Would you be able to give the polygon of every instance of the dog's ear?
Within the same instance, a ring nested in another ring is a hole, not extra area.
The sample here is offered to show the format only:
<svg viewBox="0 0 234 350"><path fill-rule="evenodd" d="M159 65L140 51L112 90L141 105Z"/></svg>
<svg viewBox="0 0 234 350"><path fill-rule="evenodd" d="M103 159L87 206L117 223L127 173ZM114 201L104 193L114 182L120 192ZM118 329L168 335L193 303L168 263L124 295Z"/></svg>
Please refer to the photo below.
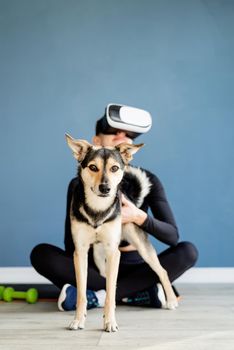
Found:
<svg viewBox="0 0 234 350"><path fill-rule="evenodd" d="M143 147L144 145L143 143L135 145L134 144L122 143L118 145L115 148L119 151L122 158L125 164L127 164L131 161L133 157L132 155L136 153L139 149Z"/></svg>
<svg viewBox="0 0 234 350"><path fill-rule="evenodd" d="M80 162L82 162L84 159L88 151L92 146L91 144L84 140L77 140L73 139L70 135L66 134L65 134L68 145L71 149L75 158L76 159Z"/></svg>

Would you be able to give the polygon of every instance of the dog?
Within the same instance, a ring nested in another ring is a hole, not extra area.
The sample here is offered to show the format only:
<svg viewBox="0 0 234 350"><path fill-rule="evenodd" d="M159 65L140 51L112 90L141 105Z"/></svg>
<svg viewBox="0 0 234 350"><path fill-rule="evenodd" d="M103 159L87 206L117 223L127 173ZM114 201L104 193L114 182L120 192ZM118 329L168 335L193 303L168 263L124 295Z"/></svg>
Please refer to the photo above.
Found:
<svg viewBox="0 0 234 350"><path fill-rule="evenodd" d="M87 274L87 259L89 247L93 245L94 260L102 276L106 277L106 297L104 309L104 330L108 332L116 332L118 328L115 316L115 292L120 256L119 245L122 239L134 246L142 257L157 274L165 291L168 309L174 309L178 306L177 299L171 286L166 270L161 266L156 253L145 232L133 223L121 224L121 191L139 208L150 190L151 184L147 175L142 169L128 165L134 155L144 144L134 144L122 143L114 147L108 147L94 146L84 140L76 140L66 133L67 142L79 164L78 171L78 184L73 191L70 213L72 237L75 245L74 259L77 287L77 306L75 318L68 327L72 330L83 329L85 325L87 301L86 296ZM133 190L129 196L129 183Z"/></svg>

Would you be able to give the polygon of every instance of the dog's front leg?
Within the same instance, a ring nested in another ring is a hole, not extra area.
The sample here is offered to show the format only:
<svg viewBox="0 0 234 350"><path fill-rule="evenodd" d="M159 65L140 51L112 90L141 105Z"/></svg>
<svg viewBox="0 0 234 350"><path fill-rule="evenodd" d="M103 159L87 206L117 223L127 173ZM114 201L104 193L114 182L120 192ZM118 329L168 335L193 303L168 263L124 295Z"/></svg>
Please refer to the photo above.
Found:
<svg viewBox="0 0 234 350"><path fill-rule="evenodd" d="M87 263L88 247L82 247L82 249L76 249L74 253L74 262L76 278L77 288L77 306L76 311L75 318L71 323L69 327L72 330L83 329L85 325L85 322L87 310L87 300L86 296L87 280Z"/></svg>
<svg viewBox="0 0 234 350"><path fill-rule="evenodd" d="M104 330L108 332L115 332L118 330L118 326L116 322L115 313L116 304L115 300L116 292L116 285L119 265L120 257L120 252L117 244L114 249L106 249L106 297L104 311Z"/></svg>

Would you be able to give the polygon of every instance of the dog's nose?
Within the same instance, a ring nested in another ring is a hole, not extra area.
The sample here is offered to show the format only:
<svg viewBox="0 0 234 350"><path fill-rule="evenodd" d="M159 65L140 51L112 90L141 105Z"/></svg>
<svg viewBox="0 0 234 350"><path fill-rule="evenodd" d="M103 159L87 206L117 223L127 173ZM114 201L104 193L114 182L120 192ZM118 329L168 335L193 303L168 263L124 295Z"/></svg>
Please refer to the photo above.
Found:
<svg viewBox="0 0 234 350"><path fill-rule="evenodd" d="M100 184L99 187L100 192L103 194L108 194L110 191L110 187L106 184Z"/></svg>

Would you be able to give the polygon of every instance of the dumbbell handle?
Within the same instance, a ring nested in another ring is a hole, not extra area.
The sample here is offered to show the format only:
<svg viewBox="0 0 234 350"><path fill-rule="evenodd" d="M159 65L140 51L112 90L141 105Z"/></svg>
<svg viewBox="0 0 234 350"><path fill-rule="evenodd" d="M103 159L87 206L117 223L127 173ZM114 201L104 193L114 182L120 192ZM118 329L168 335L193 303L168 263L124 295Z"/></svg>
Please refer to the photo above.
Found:
<svg viewBox="0 0 234 350"><path fill-rule="evenodd" d="M4 286L0 286L0 299L1 301L3 297L3 293L5 288Z"/></svg>
<svg viewBox="0 0 234 350"><path fill-rule="evenodd" d="M13 294L13 298L18 299L25 299L27 294L27 292L19 291L14 291Z"/></svg>

